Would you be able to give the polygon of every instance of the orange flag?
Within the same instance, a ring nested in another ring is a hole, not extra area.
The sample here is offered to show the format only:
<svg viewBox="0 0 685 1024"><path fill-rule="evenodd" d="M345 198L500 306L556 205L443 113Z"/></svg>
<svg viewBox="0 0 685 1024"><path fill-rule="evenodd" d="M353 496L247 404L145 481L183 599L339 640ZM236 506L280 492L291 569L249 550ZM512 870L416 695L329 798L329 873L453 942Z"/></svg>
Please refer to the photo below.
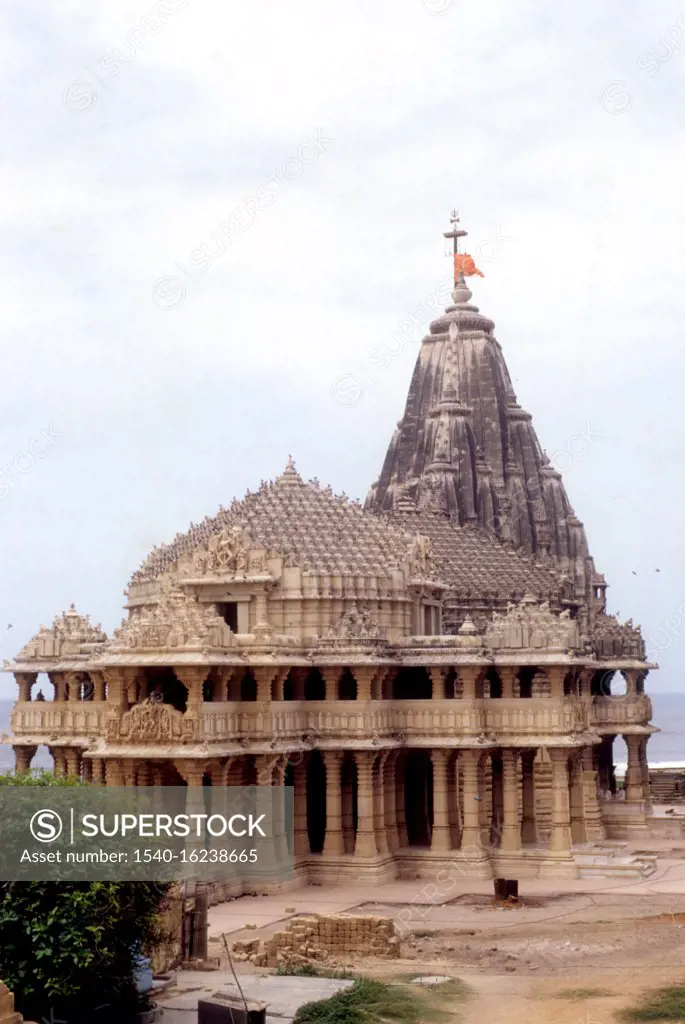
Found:
<svg viewBox="0 0 685 1024"><path fill-rule="evenodd" d="M484 274L476 267L473 257L466 253L455 253L454 258L454 275L456 280L461 272L465 277L477 275L484 278Z"/></svg>

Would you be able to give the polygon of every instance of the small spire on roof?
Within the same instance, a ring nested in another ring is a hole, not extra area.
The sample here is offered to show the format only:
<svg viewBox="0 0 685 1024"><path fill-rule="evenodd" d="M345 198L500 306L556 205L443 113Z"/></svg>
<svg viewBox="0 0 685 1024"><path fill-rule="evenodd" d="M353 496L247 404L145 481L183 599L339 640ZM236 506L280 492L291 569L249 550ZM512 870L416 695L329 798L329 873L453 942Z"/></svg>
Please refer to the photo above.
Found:
<svg viewBox="0 0 685 1024"><path fill-rule="evenodd" d="M280 486L286 485L287 486L300 483L302 482L301 478L296 469L294 460L290 454L284 471L276 480L275 483Z"/></svg>

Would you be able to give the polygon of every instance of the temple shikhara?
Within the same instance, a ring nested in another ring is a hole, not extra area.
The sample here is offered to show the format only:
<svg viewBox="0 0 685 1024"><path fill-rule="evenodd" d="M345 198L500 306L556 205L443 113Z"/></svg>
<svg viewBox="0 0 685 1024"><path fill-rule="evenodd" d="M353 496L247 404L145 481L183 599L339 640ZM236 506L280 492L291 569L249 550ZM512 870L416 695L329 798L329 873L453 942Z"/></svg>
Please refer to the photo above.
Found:
<svg viewBox="0 0 685 1024"><path fill-rule="evenodd" d="M606 613L606 580L597 570L560 474L545 456L528 412L519 405L492 322L480 312L465 281L481 272L458 244L465 233L455 214L448 235L456 254L453 299L422 341L404 411L364 505L300 476L291 458L280 476L152 551L129 580L126 619L110 637L73 607L38 632L4 669L14 674L19 692L10 727L17 769L27 769L39 744L48 745L58 772L112 785L284 785L294 787L294 851L296 876L304 881L433 876L455 861L474 877L574 876L591 845L647 833L650 813L647 759L651 704L643 689L649 669L639 629ZM625 787L617 795L613 746L620 735L628 748Z"/></svg>

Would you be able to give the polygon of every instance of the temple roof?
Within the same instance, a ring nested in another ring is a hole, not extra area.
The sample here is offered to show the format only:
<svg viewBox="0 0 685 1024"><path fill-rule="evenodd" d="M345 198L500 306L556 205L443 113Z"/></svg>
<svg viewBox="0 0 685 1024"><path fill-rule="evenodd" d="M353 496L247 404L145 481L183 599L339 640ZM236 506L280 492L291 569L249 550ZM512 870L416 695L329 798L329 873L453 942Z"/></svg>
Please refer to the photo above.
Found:
<svg viewBox="0 0 685 1024"><path fill-rule="evenodd" d="M179 535L170 544L155 548L132 578L132 585L153 579L174 570L196 552L212 547L212 539L236 529L246 538L246 546L283 556L286 562L310 571L382 576L403 565L413 565L415 574L430 578L473 598L498 596L501 601L519 600L528 591L542 598L559 600L565 585L556 567L540 565L532 558L509 549L480 530L460 528L456 523L431 513L406 512L390 516L363 509L360 503L321 487L318 481L304 482L290 459L284 473L273 482L263 482L259 489ZM423 572L416 568L421 559L421 538L427 539Z"/></svg>
<svg viewBox="0 0 685 1024"><path fill-rule="evenodd" d="M361 504L320 485L317 481L304 482L290 458L284 473L272 482L263 482L260 488L211 517L153 551L132 578L132 583L152 579L172 569L180 559L208 545L214 536L233 527L242 531L251 545L281 556L304 569L314 571L368 575L387 575L391 569L408 560L415 538L405 532L401 525L364 512Z"/></svg>
<svg viewBox="0 0 685 1024"><path fill-rule="evenodd" d="M540 600L555 598L558 602L568 589L568 585L554 564L543 565L530 556L503 545L480 529L460 526L448 518L435 513L398 511L391 518L406 529L430 537L437 575L449 584L454 593L475 598L496 596L506 602L521 600L526 593L535 595Z"/></svg>
<svg viewBox="0 0 685 1024"><path fill-rule="evenodd" d="M538 440L530 414L519 406L502 350L494 335L494 325L471 302L472 295L460 271L446 312L432 322L418 354L403 414L391 439L379 478L371 487L365 507L390 512L415 507L455 518L459 524L481 526L519 550L538 555L548 554L573 579L576 597L586 598L592 571L583 525L575 516L559 473L551 465Z"/></svg>
<svg viewBox="0 0 685 1024"><path fill-rule="evenodd" d="M80 614L72 603L69 610L56 616L50 629L41 624L38 632L21 650L16 656L16 662L26 662L73 657L84 657L102 652L109 639L100 625L92 625L88 616Z"/></svg>

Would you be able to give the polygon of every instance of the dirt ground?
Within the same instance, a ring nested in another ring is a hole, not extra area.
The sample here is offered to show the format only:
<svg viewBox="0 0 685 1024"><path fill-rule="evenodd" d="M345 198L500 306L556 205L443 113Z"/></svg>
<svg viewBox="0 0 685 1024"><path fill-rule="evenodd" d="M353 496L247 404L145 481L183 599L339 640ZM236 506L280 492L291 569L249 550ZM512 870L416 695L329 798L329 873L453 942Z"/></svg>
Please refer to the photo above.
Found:
<svg viewBox="0 0 685 1024"><path fill-rule="evenodd" d="M685 895L669 894L616 895L609 893L568 893L524 899L517 905L503 906L487 896L464 894L446 904L426 906L365 902L354 908L354 912L394 917L402 942L399 960L373 960L349 954L342 966L354 972L385 979L405 980L414 975L441 975L463 979L472 993L464 1001L454 1001L453 1020L464 1024L608 1024L616 1021L616 1012L635 1003L643 992L668 984L685 983Z"/></svg>

